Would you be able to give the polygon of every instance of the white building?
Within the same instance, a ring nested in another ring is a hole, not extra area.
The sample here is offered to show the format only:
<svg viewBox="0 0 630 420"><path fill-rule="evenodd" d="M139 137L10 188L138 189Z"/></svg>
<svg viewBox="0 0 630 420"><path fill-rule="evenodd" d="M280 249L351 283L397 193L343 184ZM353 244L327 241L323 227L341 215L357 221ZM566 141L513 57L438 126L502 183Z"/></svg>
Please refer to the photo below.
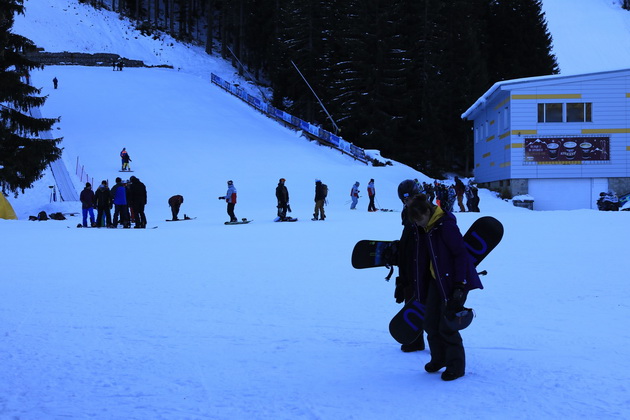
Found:
<svg viewBox="0 0 630 420"><path fill-rule="evenodd" d="M578 209L595 208L600 192L613 190L620 195L630 192L630 69L567 76L558 75L509 80L496 83L463 114L463 118L474 122L474 178L481 186L513 195L528 194L534 198L534 210Z"/></svg>

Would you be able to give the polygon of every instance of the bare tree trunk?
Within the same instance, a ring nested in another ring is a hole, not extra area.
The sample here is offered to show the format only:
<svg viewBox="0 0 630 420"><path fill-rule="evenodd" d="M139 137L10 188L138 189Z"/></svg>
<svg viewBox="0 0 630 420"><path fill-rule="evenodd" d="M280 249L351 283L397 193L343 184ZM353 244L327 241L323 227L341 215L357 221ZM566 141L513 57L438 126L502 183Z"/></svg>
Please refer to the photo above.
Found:
<svg viewBox="0 0 630 420"><path fill-rule="evenodd" d="M214 7L213 8L214 0L206 0L206 17L207 27L206 31L207 31L206 35L205 48L206 53L211 54L213 51L213 45L214 15L213 17Z"/></svg>

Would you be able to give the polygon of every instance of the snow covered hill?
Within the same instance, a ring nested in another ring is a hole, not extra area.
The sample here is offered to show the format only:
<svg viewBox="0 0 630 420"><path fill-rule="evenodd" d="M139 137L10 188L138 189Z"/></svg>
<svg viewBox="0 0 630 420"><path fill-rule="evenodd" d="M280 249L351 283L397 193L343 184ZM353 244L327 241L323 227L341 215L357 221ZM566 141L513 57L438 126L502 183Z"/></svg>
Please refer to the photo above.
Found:
<svg viewBox="0 0 630 420"><path fill-rule="evenodd" d="M64 221L30 222L23 218L38 211L79 211L78 202L49 203L50 174L13 203L22 221L0 220L3 254L0 315L0 418L51 419L380 419L416 417L462 419L630 418L627 351L630 335L618 322L630 316L630 295L624 262L629 212L580 211L532 212L514 207L483 190L480 214L456 213L463 230L481 215L493 215L505 223L506 238L479 268L488 269L484 290L471 293L468 303L478 316L463 334L467 352L467 376L449 384L422 370L431 355L426 351L405 355L387 333L387 323L400 307L393 300L393 284L382 280L388 270L353 270L350 265L351 246L360 238L393 239L400 235L400 212L367 213L367 200L361 197L358 210L349 211L350 187L358 180L364 195L367 180L375 178L379 207L401 209L395 186L406 177L425 177L403 165L373 168L310 142L261 115L209 83L209 70L231 81L230 67L203 56L195 58L190 47L174 45L167 55L177 69L127 69L117 73L108 68L52 67L33 73L33 80L50 97L42 111L47 116L63 116L56 133L64 137L64 161L73 174L77 159L95 182L120 176L118 153L123 146L129 150L135 175L147 185L149 230L75 229L78 216ZM27 0L27 15L15 27L51 51L109 42L109 51L148 61L161 44L145 44L130 34L119 20L93 12L71 0ZM247 226L225 226L225 203L216 199L225 193L227 179L234 180L239 193L236 215L255 220ZM275 185L280 177L286 178L296 223L275 224ZM323 179L330 187L327 222L311 222L315 178ZM182 212L199 218L191 222L168 223L168 196L179 193L185 196ZM51 88L55 75L60 89Z"/></svg>

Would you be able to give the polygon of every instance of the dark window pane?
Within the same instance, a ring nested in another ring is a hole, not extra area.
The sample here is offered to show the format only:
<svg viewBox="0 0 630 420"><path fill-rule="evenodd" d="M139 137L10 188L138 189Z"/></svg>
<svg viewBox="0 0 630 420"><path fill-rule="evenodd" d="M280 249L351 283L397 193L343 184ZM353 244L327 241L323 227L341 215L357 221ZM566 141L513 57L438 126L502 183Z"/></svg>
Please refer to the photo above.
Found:
<svg viewBox="0 0 630 420"><path fill-rule="evenodd" d="M567 103L567 122L584 122L584 103Z"/></svg>
<svg viewBox="0 0 630 420"><path fill-rule="evenodd" d="M563 118L562 105L561 103L557 104L546 104L546 119L545 117L546 122L563 122Z"/></svg>

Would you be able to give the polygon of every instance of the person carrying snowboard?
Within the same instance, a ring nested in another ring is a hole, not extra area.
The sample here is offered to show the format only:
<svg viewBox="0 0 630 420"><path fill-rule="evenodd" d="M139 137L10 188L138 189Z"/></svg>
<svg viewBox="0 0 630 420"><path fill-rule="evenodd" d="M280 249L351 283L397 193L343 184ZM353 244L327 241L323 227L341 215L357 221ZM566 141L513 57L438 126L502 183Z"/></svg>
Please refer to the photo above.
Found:
<svg viewBox="0 0 630 420"><path fill-rule="evenodd" d="M417 258L415 253L418 247L418 237L414 226L407 217L407 205L410 200L420 193L417 183L414 180L408 179L400 183L397 190L398 195L403 205L401 216L403 228L402 234L397 246L397 255L398 275L396 278L395 299L397 303L404 303L406 304L415 298L415 286L418 274L414 264ZM406 352L410 352L421 351L425 349L423 331L419 331L418 339L410 343L401 345L401 351Z"/></svg>
<svg viewBox="0 0 630 420"><path fill-rule="evenodd" d="M328 190L326 185L321 182L321 180L316 180L315 185L315 205L314 212L312 220L318 220L318 218L325 220L324 206L327 195Z"/></svg>
<svg viewBox="0 0 630 420"><path fill-rule="evenodd" d="M360 192L358 188L360 184L357 180L351 189L351 193L350 194L352 203L350 208L351 210L355 210L358 203L359 195Z"/></svg>
<svg viewBox="0 0 630 420"><path fill-rule="evenodd" d="M130 156L129 155L125 148L124 147L120 153L120 155L122 163L122 171L130 171L129 162L131 162Z"/></svg>
<svg viewBox="0 0 630 420"><path fill-rule="evenodd" d="M280 178L278 185L276 188L277 208L278 210L277 214L281 221L287 221L287 213L289 206L289 195L287 187L285 185L285 178Z"/></svg>
<svg viewBox="0 0 630 420"><path fill-rule="evenodd" d="M175 195L171 197L170 197L168 201L168 204L171 209L172 215L172 220L175 221L179 220L178 218L178 214L180 209L181 203L182 205L184 201L184 197L181 195Z"/></svg>
<svg viewBox="0 0 630 420"><path fill-rule="evenodd" d="M425 307L424 327L432 358L424 367L427 372L434 373L446 367L440 378L445 381L454 380L465 375L465 354L462 338L454 321L458 312L462 311L469 291L483 287L475 268L473 259L469 253L454 215L431 204L426 195L419 194L407 202L407 216L414 234L417 238L414 254L418 257L414 263L418 275L413 286L416 297Z"/></svg>
<svg viewBox="0 0 630 420"><path fill-rule="evenodd" d="M230 222L237 222L238 220L235 215L234 210L237 199L237 191L234 185L232 180L227 181L228 189L225 196L218 197L218 199L227 201L227 213L230 217Z"/></svg>

